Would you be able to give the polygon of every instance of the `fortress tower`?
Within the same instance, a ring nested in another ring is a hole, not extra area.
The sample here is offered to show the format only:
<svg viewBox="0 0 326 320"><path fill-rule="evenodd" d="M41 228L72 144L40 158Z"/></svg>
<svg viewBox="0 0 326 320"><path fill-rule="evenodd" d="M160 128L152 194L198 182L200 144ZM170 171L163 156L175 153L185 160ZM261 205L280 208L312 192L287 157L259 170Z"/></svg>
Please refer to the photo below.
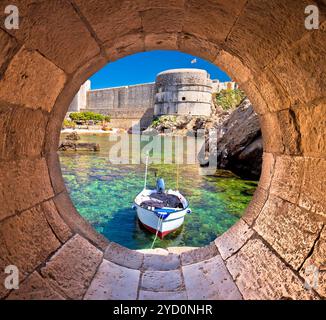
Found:
<svg viewBox="0 0 326 320"><path fill-rule="evenodd" d="M209 116L211 113L212 85L212 81L209 74L205 70L197 69L173 69L162 72L157 75L156 80L154 115L182 115L205 116Z"/></svg>

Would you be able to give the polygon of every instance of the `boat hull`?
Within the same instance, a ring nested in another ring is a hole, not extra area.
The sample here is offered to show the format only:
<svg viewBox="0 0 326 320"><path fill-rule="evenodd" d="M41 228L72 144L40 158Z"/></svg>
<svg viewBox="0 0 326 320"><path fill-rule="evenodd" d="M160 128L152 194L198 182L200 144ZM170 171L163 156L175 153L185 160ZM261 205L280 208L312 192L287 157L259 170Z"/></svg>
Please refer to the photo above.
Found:
<svg viewBox="0 0 326 320"><path fill-rule="evenodd" d="M158 230L158 236L162 239L168 234L178 229L183 224L185 215L187 214L187 209L181 210L170 214L167 218L162 220L157 216L155 212L148 210L137 205L135 205L136 207L138 219L147 230L155 234Z"/></svg>
<svg viewBox="0 0 326 320"><path fill-rule="evenodd" d="M177 230L179 228L175 228L177 229L161 232L162 231L158 231L158 236L160 239L164 239L165 236ZM156 229L152 228L151 227L146 225L139 220L141 219L138 219L140 223L145 229L154 234L156 234Z"/></svg>

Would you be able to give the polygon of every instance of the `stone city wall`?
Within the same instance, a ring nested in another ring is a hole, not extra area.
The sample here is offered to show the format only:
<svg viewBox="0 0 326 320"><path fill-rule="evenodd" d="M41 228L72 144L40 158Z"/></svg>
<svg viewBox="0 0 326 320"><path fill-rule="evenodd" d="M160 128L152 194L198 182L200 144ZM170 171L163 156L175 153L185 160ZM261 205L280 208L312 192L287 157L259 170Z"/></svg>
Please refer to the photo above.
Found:
<svg viewBox="0 0 326 320"><path fill-rule="evenodd" d="M87 80L80 88L78 92L75 96L69 107L69 112L78 112L82 109L85 109L87 105L87 94L90 90L91 88L91 84L90 80Z"/></svg>
<svg viewBox="0 0 326 320"><path fill-rule="evenodd" d="M90 111L111 116L111 126L113 127L127 129L138 125L142 128L147 128L151 123L153 119L154 109L153 110L155 90L155 83L151 83L128 86L119 87L95 90L90 90L90 83L88 80L76 95L69 108L69 112Z"/></svg>
<svg viewBox="0 0 326 320"><path fill-rule="evenodd" d="M152 123L154 115L154 108L149 108L145 109L139 108L130 109L126 108L119 108L109 109L87 109L94 112L111 116L110 126L114 128L118 128L127 129L139 125L141 129L145 129Z"/></svg>
<svg viewBox="0 0 326 320"><path fill-rule="evenodd" d="M205 70L197 69L175 69L162 72L156 76L156 82L141 84L94 90L90 90L90 80L86 81L74 98L69 108L69 112L90 111L111 116L111 126L129 129L130 123L139 122L141 128L145 128L151 124L154 116L167 115L181 115L208 116L211 114L212 92L216 92L227 88L234 89L236 84L232 82L222 83L217 80L211 80L209 75Z"/></svg>
<svg viewBox="0 0 326 320"><path fill-rule="evenodd" d="M88 91L87 96L87 110L101 110L106 113L107 113L113 109L127 109L131 110L138 109L146 109L153 108L155 89L155 83L150 83L146 84L142 84L129 86L95 90Z"/></svg>

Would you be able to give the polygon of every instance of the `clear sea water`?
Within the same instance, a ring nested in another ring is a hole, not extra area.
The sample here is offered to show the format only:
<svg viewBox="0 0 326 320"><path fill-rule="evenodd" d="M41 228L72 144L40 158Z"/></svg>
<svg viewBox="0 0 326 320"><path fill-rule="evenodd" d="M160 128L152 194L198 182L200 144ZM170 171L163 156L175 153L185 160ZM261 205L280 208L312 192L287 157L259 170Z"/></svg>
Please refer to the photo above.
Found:
<svg viewBox="0 0 326 320"><path fill-rule="evenodd" d="M143 229L137 221L136 213L131 207L135 196L143 189L145 164L112 164L108 159L108 153L116 142L110 141L108 134L84 134L79 142L97 142L101 148L101 152L89 152L85 151L73 152L59 152L63 176L72 199L80 214L91 223L94 228L110 240L132 249L149 249L155 236ZM244 180L224 171L218 171L216 176L204 176L200 174L199 164L179 165L179 189L188 199L192 213L186 217L183 227L173 233L166 236L164 240L156 239L155 247L187 246L196 247L207 245L238 221L250 201L257 186L257 182ZM176 189L176 164L151 164L149 168L148 181L148 187L155 187L156 177L163 177L167 188Z"/></svg>

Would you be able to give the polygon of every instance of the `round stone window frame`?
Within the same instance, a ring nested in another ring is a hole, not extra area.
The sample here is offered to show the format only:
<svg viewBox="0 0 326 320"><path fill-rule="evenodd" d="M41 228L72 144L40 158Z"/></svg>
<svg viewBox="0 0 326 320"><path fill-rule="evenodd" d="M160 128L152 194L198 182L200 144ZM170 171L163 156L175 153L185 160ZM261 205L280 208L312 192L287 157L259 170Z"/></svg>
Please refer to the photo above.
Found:
<svg viewBox="0 0 326 320"><path fill-rule="evenodd" d="M325 138L325 50L325 7L320 1L321 23L319 29L307 32L301 22L306 2L287 3L286 9L279 0L259 4L259 10L255 10L256 2L239 4L234 8L229 2L213 5L214 10L207 5L200 5L200 11L182 1L154 2L137 1L133 4L122 3L117 11L108 3L91 6L80 1L68 2L59 7L57 3L44 3L37 6L22 3L20 12L26 17L19 30L0 29L1 63L0 97L2 121L0 123L1 141L1 198L3 205L0 211L1 241L7 244L1 247L3 261L17 264L23 271L23 280L28 279L38 266L52 262L52 253L63 248L78 237L97 248L106 255L115 246L96 232L76 211L65 188L57 152L61 125L69 104L83 82L109 62L137 52L159 49L178 50L204 58L225 70L247 94L260 118L264 144L263 169L258 188L245 214L239 222L207 248L200 249L192 255L191 266L211 258L211 252L220 257L244 299L283 298L303 299L325 297L326 277L321 271L318 286L308 292L305 288L305 276L309 266L324 259L326 205L325 200L326 145ZM49 242L43 242L39 234L47 221ZM8 230L21 230L22 224L29 233L19 233L13 238ZM177 255L183 269L189 262L183 253ZM34 24L35 20L44 22L45 32L39 32L40 24ZM279 23L266 24L267 17L274 17ZM221 21L230 28L226 31L218 25ZM120 255L127 264L129 253ZM288 12L293 16L293 24L289 23ZM263 12L268 13L263 20L258 14ZM44 34L48 35L53 41L46 41ZM30 242L30 246L16 245ZM156 259L147 255L150 262ZM114 20L115 28L109 28ZM101 12L111 13L105 16Z"/></svg>

